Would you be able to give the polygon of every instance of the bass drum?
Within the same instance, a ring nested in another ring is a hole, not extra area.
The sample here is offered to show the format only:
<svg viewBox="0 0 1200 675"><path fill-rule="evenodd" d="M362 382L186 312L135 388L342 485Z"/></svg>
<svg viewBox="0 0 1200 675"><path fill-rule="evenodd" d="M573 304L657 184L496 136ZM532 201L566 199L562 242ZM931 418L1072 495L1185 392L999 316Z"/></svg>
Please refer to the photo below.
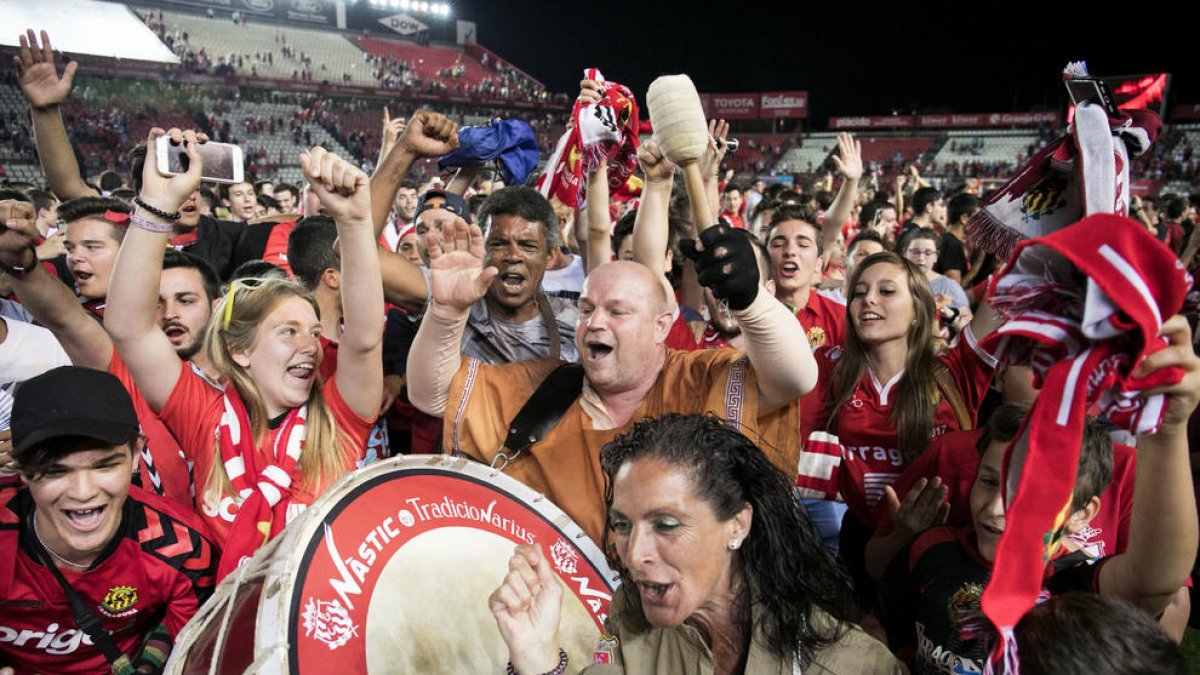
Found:
<svg viewBox="0 0 1200 675"><path fill-rule="evenodd" d="M249 560L219 584L213 596L180 633L165 672L177 674L291 673L297 674L503 673L508 653L488 607L487 598L502 583L515 544L540 544L565 587L560 639L573 664L589 664L618 579L595 544L556 505L514 479L474 461L442 455L412 455L375 463L346 476Z"/></svg>

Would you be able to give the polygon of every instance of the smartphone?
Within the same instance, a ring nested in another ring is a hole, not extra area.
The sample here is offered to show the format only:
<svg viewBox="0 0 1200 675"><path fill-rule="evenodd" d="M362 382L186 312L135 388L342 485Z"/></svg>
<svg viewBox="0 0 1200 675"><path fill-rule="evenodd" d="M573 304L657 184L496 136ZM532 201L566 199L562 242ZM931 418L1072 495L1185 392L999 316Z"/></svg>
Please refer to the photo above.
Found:
<svg viewBox="0 0 1200 675"><path fill-rule="evenodd" d="M203 162L202 171L202 180L230 184L244 182L243 151L238 145L210 141L196 145ZM160 173L167 176L185 173L188 169L189 158L183 145L173 145L168 136L160 136L156 142L156 150L157 166Z"/></svg>
<svg viewBox="0 0 1200 675"><path fill-rule="evenodd" d="M1086 101L1103 107L1109 117L1119 117L1119 112L1106 83L1098 78L1071 78L1063 80L1073 104L1077 106Z"/></svg>

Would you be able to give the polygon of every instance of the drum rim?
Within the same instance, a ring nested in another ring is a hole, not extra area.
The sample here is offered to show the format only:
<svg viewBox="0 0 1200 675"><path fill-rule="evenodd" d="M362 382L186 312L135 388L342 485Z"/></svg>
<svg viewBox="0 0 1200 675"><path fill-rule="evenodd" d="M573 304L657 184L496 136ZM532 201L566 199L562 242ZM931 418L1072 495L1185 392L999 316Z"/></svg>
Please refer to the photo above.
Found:
<svg viewBox="0 0 1200 675"><path fill-rule="evenodd" d="M298 635L300 615L300 570L305 569L323 539L318 532L328 519L337 515L354 501L346 497L359 494L388 481L416 475L441 475L484 485L523 505L561 534L592 566L611 595L620 584L619 574L612 570L599 547L571 517L544 495L509 475L466 457L446 455L406 455L378 461L344 476L332 486L294 522L294 533L281 532L277 548L289 551L284 569L298 572L285 575L277 591L267 598L268 590L281 575L275 568L266 576L258 613L258 625L263 626L277 624L273 630L263 631L266 645L256 636L256 650L288 645L277 653L284 658L278 671L296 674L298 641L287 639L291 635ZM276 610L273 616L266 610L269 605Z"/></svg>

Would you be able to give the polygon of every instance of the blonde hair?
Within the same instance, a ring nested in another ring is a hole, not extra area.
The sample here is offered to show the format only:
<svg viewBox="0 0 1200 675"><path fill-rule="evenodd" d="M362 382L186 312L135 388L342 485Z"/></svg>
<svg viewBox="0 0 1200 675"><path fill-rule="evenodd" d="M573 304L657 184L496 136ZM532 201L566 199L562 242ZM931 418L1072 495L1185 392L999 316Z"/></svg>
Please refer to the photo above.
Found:
<svg viewBox="0 0 1200 675"><path fill-rule="evenodd" d="M271 275L257 278L240 279L232 283L229 290L212 313L205 338L205 350L215 368L229 386L234 386L246 405L254 444L259 447L267 433L268 413L257 385L247 371L233 359L232 351L244 352L253 348L258 338L258 328L265 317L287 298L296 297L308 302L319 317L319 310L313 295L298 284L283 277ZM341 449L351 442L335 423L331 410L321 394L322 385L316 380L309 394L304 446L298 464L301 474L301 485L314 492L318 487L339 477L344 471ZM233 489L220 455L219 437L213 442L214 462L205 488L206 492L233 494Z"/></svg>

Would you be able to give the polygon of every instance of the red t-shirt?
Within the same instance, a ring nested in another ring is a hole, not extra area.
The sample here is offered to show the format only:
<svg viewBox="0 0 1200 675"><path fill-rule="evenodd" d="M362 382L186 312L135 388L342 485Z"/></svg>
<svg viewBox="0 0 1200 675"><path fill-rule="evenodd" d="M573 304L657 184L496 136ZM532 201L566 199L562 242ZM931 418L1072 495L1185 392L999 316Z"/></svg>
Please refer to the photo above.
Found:
<svg viewBox="0 0 1200 675"><path fill-rule="evenodd" d="M716 349L730 346L728 342L724 339L718 329L710 322L709 322L699 344L702 349Z"/></svg>
<svg viewBox="0 0 1200 675"><path fill-rule="evenodd" d="M814 350L824 347L845 345L845 323L846 309L845 305L818 293L815 289L810 289L807 305L799 309L788 305L804 329L810 346Z"/></svg>
<svg viewBox="0 0 1200 675"><path fill-rule="evenodd" d="M126 654L137 655L146 633L162 623L173 639L213 592L218 553L195 512L133 486L125 503L117 534L90 569L81 571L63 567L59 570L113 637L114 644ZM51 570L42 563L30 526L34 503L29 491L11 482L0 485L0 616L0 665L14 666L17 672L107 673L112 671L103 655L78 628L64 591Z"/></svg>
<svg viewBox="0 0 1200 675"><path fill-rule="evenodd" d="M893 401L891 396L903 373L898 374L889 382L880 384L869 371L859 383L855 392L835 417L833 428L828 428L829 411L825 410L833 368L842 353L841 347L825 347L815 353L820 378L813 392L801 398L801 438L807 439L813 430L827 431L838 436L843 448L839 472L839 492L852 512L868 525L874 525L873 508L882 495L884 486L893 484L908 464L898 448L897 431L890 419ZM946 366L973 417L987 391L994 372L995 359L978 346L968 327L939 358ZM953 410L945 399L941 397L935 409L932 434L934 438L960 428Z"/></svg>
<svg viewBox="0 0 1200 675"><path fill-rule="evenodd" d="M666 346L675 349L683 351L693 351L699 348L694 335L682 311L677 308L675 317L666 339Z"/></svg>
<svg viewBox="0 0 1200 675"><path fill-rule="evenodd" d="M289 277L293 276L287 257L287 246L288 240L298 221L298 219L278 223L272 228L264 248L262 259L285 270Z"/></svg>
<svg viewBox="0 0 1200 675"><path fill-rule="evenodd" d="M904 470L892 487L901 499L920 478L940 477L948 489L947 501L951 507L946 526L968 526L973 522L969 504L970 494L980 459L976 444L983 430L967 431L952 431L933 439L929 449ZM1127 547L1136 469L1136 452L1134 448L1115 442L1112 479L1100 497L1101 507L1095 517L1083 530L1069 537L1091 558L1099 558L1124 552ZM875 508L877 531L885 535L891 528L891 514L885 503L879 502Z"/></svg>
<svg viewBox="0 0 1200 675"><path fill-rule="evenodd" d="M191 471L191 466L181 449L178 441L165 426L159 416L145 400L120 356L114 347L107 371L120 380L131 397L139 423L142 435L146 437L145 446L138 459L138 482L142 488L174 500L189 509L194 508ZM191 364L185 362L181 367L190 370Z"/></svg>
<svg viewBox="0 0 1200 675"><path fill-rule="evenodd" d="M223 393L215 389L189 368L183 368L177 382L160 415L164 423L179 441L185 457L193 463L197 509L219 545L223 545L237 512L237 505L231 495L209 493L208 484L214 461L220 459L215 438L224 409ZM332 379L324 385L321 393L331 412L337 428L343 435L338 451L343 471L351 471L365 454L372 421L360 418L348 407L338 390L336 379ZM330 476L320 486L305 485L297 468L293 475L292 502L286 517L289 523L318 497L340 476ZM262 448L273 449L277 430L269 430L259 448L259 465L264 466L272 460Z"/></svg>
<svg viewBox="0 0 1200 675"><path fill-rule="evenodd" d="M722 211L719 217L728 221L731 226L740 229L745 229L746 227L742 216L736 213L726 211Z"/></svg>

